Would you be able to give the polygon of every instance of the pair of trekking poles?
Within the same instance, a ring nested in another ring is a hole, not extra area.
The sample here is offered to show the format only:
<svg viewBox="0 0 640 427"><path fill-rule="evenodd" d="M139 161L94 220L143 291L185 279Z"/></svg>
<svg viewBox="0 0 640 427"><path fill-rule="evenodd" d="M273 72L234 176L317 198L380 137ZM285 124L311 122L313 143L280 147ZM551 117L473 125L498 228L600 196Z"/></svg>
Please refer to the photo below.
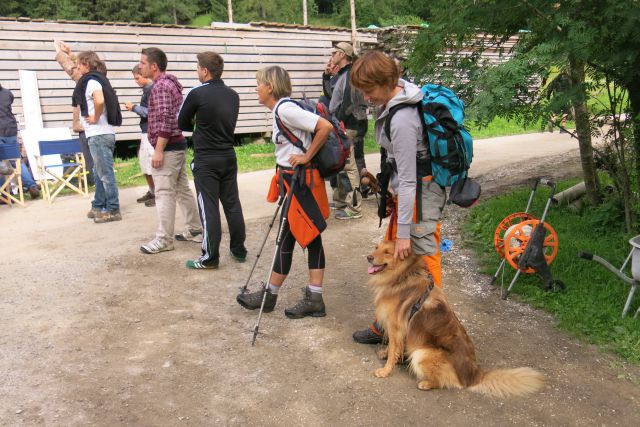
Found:
<svg viewBox="0 0 640 427"><path fill-rule="evenodd" d="M257 337L266 299L267 289L269 282L279 250L282 240L283 230L287 222L287 216L297 180L300 171L299 167L296 167L292 177L289 192L281 191L276 210L270 222L262 243L245 284L241 289L241 294L247 293L248 286L270 233L276 220L278 214L281 208L284 204L282 219L280 222L276 242L276 246L266 281L262 282L263 290L263 295L261 305L255 325L253 329L253 333L251 345L254 346Z"/></svg>

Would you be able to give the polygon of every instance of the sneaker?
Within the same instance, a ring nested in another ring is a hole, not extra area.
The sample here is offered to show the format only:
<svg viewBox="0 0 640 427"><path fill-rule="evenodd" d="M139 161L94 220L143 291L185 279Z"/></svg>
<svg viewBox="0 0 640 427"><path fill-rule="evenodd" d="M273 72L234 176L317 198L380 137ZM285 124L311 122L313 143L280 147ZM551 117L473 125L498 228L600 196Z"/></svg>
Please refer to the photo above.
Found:
<svg viewBox="0 0 640 427"><path fill-rule="evenodd" d="M92 208L87 214L87 218L92 219L96 218L101 212L101 210L99 209Z"/></svg>
<svg viewBox="0 0 640 427"><path fill-rule="evenodd" d="M371 327L368 327L364 330L355 331L352 336L354 341L361 344L382 344L384 340L383 334L381 335L372 330Z"/></svg>
<svg viewBox="0 0 640 427"><path fill-rule="evenodd" d="M98 223L103 223L117 221L123 220L120 211L102 211L96 215L93 222Z"/></svg>
<svg viewBox="0 0 640 427"><path fill-rule="evenodd" d="M284 309L285 314L288 318L297 319L308 316L317 317L322 317L326 316L325 307L321 293L314 293L307 287L305 287L304 292L305 294L302 300L298 302L295 306Z"/></svg>
<svg viewBox="0 0 640 427"><path fill-rule="evenodd" d="M177 234L174 236L175 240L180 241L191 241L195 242L200 243L203 241L203 235L202 231L196 231L188 230L180 234Z"/></svg>
<svg viewBox="0 0 640 427"><path fill-rule="evenodd" d="M154 254L159 253L165 251L169 251L174 250L173 244L168 244L163 240L155 238L145 245L140 247L141 252L145 254Z"/></svg>
<svg viewBox="0 0 640 427"><path fill-rule="evenodd" d="M236 254L232 252L234 251L230 251L230 254L231 256L236 262L243 263L246 261L247 256L247 252L246 252L242 254Z"/></svg>
<svg viewBox="0 0 640 427"><path fill-rule="evenodd" d="M355 213L348 211L342 210L338 210L335 215L335 218L341 220L348 220L360 218L362 217L362 213Z"/></svg>
<svg viewBox="0 0 640 427"><path fill-rule="evenodd" d="M212 262L207 264L205 264L202 262L195 260L189 260L185 262L188 269L217 269L219 265L219 261Z"/></svg>
<svg viewBox="0 0 640 427"><path fill-rule="evenodd" d="M147 207L155 207L156 205L155 195L154 198L150 199L145 201L144 204Z"/></svg>
<svg viewBox="0 0 640 427"><path fill-rule="evenodd" d="M263 286L261 289L255 292L249 293L242 293L237 296L236 300L240 305L246 309L251 310L260 309L265 293L265 289ZM263 310L264 313L268 313L273 311L275 307L278 295L273 294L267 290L265 302Z"/></svg>
<svg viewBox="0 0 640 427"><path fill-rule="evenodd" d="M144 203L150 200L154 200L155 199L155 195L149 191L146 191L148 192L141 197L137 199L136 200L137 203Z"/></svg>

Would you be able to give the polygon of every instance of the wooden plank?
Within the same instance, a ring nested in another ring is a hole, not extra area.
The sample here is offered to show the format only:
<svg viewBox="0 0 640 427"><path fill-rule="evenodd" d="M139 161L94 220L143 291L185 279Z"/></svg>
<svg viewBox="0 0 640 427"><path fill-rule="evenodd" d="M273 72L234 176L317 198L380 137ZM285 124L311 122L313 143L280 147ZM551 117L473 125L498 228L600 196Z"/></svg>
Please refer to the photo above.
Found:
<svg viewBox="0 0 640 427"><path fill-rule="evenodd" d="M271 47L298 48L303 47L313 49L324 49L328 50L331 46L331 42L327 40L321 44L315 43L309 43L303 40L301 41L293 39L295 41L283 41L277 45L272 42L259 43L251 41L247 41L239 40L236 44L224 43L217 43L214 39L205 45L159 45L167 54L184 52L186 47L192 52L197 53L212 50L225 54L225 47L236 47L240 48L257 46L266 48ZM69 40L68 43L74 52L80 52L86 50L90 50L98 52L119 52L140 54L142 47L139 43L134 43L123 41L119 43L109 43L104 41L84 42ZM22 40L17 37L15 37L9 41L4 36L0 44L0 50L14 50L17 42L19 43L22 51L53 51L53 44L50 39L45 41L37 40Z"/></svg>
<svg viewBox="0 0 640 427"><path fill-rule="evenodd" d="M87 33L99 33L114 34L126 36L148 35L153 36L181 36L185 34L195 37L238 38L246 39L259 38L281 39L285 37L290 37L291 33L295 33L296 37L304 38L310 40L325 40L336 36L336 39L348 41L351 36L350 30L346 28L342 31L333 31L329 30L263 27L255 26L241 29L235 28L226 29L218 28L174 28L147 26L125 25L100 25L69 23L0 21L0 30L9 31L52 32L58 32L78 34ZM372 40L377 41L377 36L373 33L359 33L359 40Z"/></svg>
<svg viewBox="0 0 640 427"><path fill-rule="evenodd" d="M200 51L214 51L218 52L225 57L231 55L260 55L266 52L272 55L294 55L317 56L320 50L316 48L308 47L290 47L257 45L248 47L232 46L223 46L221 50L212 45ZM41 51L43 50L0 50L0 60L24 60L51 61L54 52L51 50ZM124 61L139 60L141 54L139 49L131 52L115 51L106 51L102 50L98 52L102 60L109 61ZM191 49L181 49L181 53L167 53L171 61L189 61L196 62L197 51L191 51ZM326 48L327 56L330 48ZM73 50L79 53L80 50Z"/></svg>
<svg viewBox="0 0 640 427"><path fill-rule="evenodd" d="M328 56L321 53L317 55L311 56L287 56L266 54L256 55L222 55L226 65L230 63L239 62L250 63L254 64L256 70L268 64L279 64L286 68L289 63L303 62L310 64L314 64L322 69L323 64L327 62ZM0 60L0 70L32 69L35 70L60 70L59 65L52 59L39 61L29 60ZM170 57L167 69L170 72L174 70L193 70L195 61L184 62L176 61L172 61ZM122 62L120 67L114 66L118 62L111 62L107 64L109 69L114 68L114 69L131 70L139 61L139 57L133 57L128 61Z"/></svg>
<svg viewBox="0 0 640 427"><path fill-rule="evenodd" d="M233 46L236 39L231 39L219 38L212 36L199 37L189 36L184 34L178 35L168 35L164 34L152 35L137 35L133 34L126 36L119 34L105 32L101 33L97 32L81 33L49 32L45 33L35 32L27 29L23 29L18 31L7 31L1 28L2 34L2 38L6 40L23 41L36 41L44 38L53 41L54 39L71 40L75 42L87 43L106 42L117 44L118 43L130 45L135 44L141 46L151 46L202 45L211 46L213 42L219 45L229 45ZM321 48L330 47L325 40L315 44L313 39L308 39L304 37L296 37L300 45L305 45L307 40L312 47ZM259 39L254 39L254 44L267 45L268 41L263 41ZM270 43L275 43L281 39L276 38L272 38ZM287 37L291 38L291 34L283 37Z"/></svg>

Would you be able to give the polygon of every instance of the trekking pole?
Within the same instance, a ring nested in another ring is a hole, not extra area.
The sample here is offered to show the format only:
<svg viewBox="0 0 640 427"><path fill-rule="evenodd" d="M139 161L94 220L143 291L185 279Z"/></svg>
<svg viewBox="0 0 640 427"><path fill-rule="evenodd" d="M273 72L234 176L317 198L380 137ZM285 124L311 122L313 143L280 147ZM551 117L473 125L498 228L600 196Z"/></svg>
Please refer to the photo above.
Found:
<svg viewBox="0 0 640 427"><path fill-rule="evenodd" d="M246 293L248 285L255 269L260 258L265 245L269 235L272 229L276 219L279 211L283 203L284 197L285 196L281 196L278 202L277 207L270 223L269 224L268 229L265 235L260 248L257 255L252 267L249 275L244 286L240 288L242 294Z"/></svg>
<svg viewBox="0 0 640 427"><path fill-rule="evenodd" d="M296 180L296 176L298 169L296 168L292 177L291 184L288 196L286 198L286 202L283 211L282 219L276 241L276 248L266 282L264 284L264 291L261 305L253 332L252 343L254 347L257 336L264 307L266 300L267 288L276 258L278 255L279 249L282 239L282 234L287 222L287 216L290 203L293 196L294 188Z"/></svg>

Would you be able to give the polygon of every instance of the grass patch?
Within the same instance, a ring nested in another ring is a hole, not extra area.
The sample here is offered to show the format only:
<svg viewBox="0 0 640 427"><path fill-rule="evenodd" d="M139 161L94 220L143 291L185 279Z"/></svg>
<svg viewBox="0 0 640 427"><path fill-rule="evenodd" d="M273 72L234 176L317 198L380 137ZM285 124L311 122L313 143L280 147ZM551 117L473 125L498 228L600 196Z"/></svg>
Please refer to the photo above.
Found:
<svg viewBox="0 0 640 427"><path fill-rule="evenodd" d="M275 168L274 145L269 141L265 144L253 143L235 147L240 172L247 172ZM475 139L535 132L540 132L541 125L525 127L514 122L499 118L495 118L488 126L481 129L471 126L470 130ZM147 185L142 175L136 158L129 159L115 158L116 178L119 188ZM369 128L365 140L364 154L379 153L379 147L375 141L375 120L369 120ZM193 151L190 147L187 151L188 164L193 158ZM192 178L191 171L187 167L187 172L190 179Z"/></svg>
<svg viewBox="0 0 640 427"><path fill-rule="evenodd" d="M514 287L511 295L554 314L560 328L589 342L611 351L636 364L640 364L640 319L620 318L630 287L597 263L577 258L578 251L592 252L607 259L619 268L628 254L630 247L627 242L631 236L624 233L623 222L611 216L611 207L605 204L601 207L585 209L580 215L574 214L563 208L551 208L547 220L558 234L559 244L558 255L551 266L554 277L563 280L568 290L563 293L549 293L541 289L541 278L534 275L521 275ZM474 248L484 272L493 276L501 260L493 247L493 234L500 221L509 214L525 210L530 189L521 189L486 201L471 211L463 227L465 242ZM541 215L549 193L547 188L539 188L530 212L537 216ZM504 273L497 281L497 286L508 286L515 272L508 264ZM578 181L574 180L560 183L558 191L569 187ZM639 299L637 295L630 311L632 315L638 307Z"/></svg>

